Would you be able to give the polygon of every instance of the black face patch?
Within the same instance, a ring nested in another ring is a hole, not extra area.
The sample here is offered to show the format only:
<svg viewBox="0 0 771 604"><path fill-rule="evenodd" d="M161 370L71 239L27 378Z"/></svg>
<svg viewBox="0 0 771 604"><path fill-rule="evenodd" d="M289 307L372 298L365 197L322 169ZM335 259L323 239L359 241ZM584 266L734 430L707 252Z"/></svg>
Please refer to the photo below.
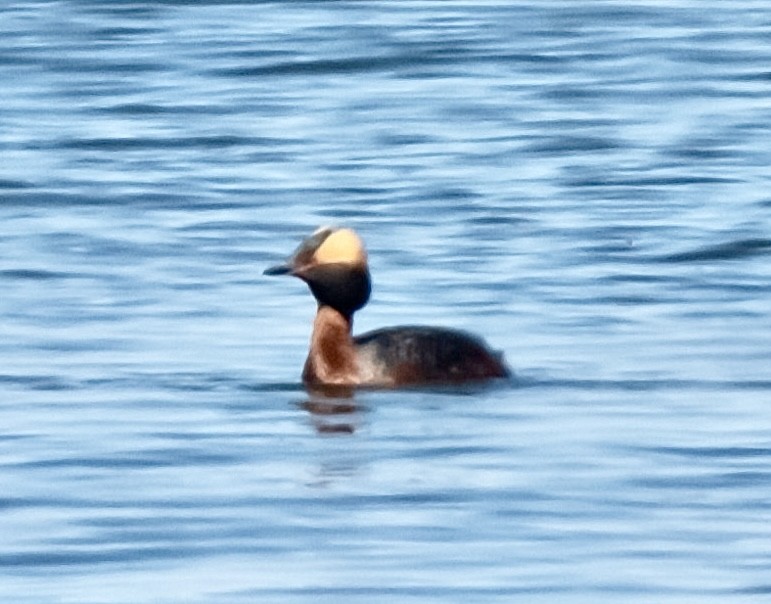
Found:
<svg viewBox="0 0 771 604"><path fill-rule="evenodd" d="M365 267L353 266L341 263L332 263L305 268L297 272L296 275L307 282L315 298L322 304L328 305L346 316L350 316L366 304L371 292L371 283L369 273Z"/></svg>

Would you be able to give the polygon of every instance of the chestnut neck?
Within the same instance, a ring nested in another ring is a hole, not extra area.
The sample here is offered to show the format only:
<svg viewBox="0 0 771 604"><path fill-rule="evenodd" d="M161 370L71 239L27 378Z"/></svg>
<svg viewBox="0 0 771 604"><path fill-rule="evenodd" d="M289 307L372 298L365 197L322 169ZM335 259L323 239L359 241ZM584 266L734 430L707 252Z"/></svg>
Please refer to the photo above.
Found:
<svg viewBox="0 0 771 604"><path fill-rule="evenodd" d="M341 385L352 385L357 383L358 373L355 348L352 336L352 315L346 315L329 305L319 304L313 327L309 352L303 372L303 381L307 383Z"/></svg>

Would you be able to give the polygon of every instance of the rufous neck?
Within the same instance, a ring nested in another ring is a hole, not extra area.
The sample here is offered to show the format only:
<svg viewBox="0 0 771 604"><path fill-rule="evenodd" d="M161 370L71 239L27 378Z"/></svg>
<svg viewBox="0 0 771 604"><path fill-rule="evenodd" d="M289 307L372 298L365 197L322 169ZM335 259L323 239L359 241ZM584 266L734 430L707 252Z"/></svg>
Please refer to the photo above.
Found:
<svg viewBox="0 0 771 604"><path fill-rule="evenodd" d="M321 304L318 308L314 323L309 354L303 374L303 379L307 382L333 384L353 384L357 383L358 374L355 349L352 334L352 318L343 314L330 306Z"/></svg>

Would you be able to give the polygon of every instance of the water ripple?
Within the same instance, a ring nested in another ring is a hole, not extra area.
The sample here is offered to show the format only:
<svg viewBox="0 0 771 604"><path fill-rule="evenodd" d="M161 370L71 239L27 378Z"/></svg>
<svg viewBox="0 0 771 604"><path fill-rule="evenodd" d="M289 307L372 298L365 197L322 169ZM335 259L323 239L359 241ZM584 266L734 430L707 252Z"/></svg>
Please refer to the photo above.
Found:
<svg viewBox="0 0 771 604"><path fill-rule="evenodd" d="M753 0L716 3L502 2L305 2L73 0L66 2L15 2L0 10L0 272L3 336L0 340L0 458L4 493L0 498L0 602L128 602L141 598L158 603L353 600L442 602L534 600L719 603L768 594L769 334L771 330L769 84L768 14ZM470 329L506 353L518 378L488 388L358 391L340 399L311 396L299 382L316 304L302 282L262 278L262 270L322 222L356 227L367 243L374 285L371 303L356 316L357 333L393 324L422 323Z"/></svg>

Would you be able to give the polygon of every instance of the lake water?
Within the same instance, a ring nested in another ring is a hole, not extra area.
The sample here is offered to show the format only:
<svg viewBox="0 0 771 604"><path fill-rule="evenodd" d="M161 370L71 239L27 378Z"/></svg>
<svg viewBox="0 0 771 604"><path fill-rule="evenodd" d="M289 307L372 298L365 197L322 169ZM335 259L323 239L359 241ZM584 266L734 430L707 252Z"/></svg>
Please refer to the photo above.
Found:
<svg viewBox="0 0 771 604"><path fill-rule="evenodd" d="M467 602L751 602L771 600L771 11L767 2L345 1L312 2L11 0L0 8L0 503L0 602L26 603ZM373 300L357 317L356 332L398 323L427 323L473 330L504 352L517 377L510 383L481 389L365 392L335 404L310 398L299 381L315 305L302 283L261 276L319 224L354 226L367 241L374 280Z"/></svg>

